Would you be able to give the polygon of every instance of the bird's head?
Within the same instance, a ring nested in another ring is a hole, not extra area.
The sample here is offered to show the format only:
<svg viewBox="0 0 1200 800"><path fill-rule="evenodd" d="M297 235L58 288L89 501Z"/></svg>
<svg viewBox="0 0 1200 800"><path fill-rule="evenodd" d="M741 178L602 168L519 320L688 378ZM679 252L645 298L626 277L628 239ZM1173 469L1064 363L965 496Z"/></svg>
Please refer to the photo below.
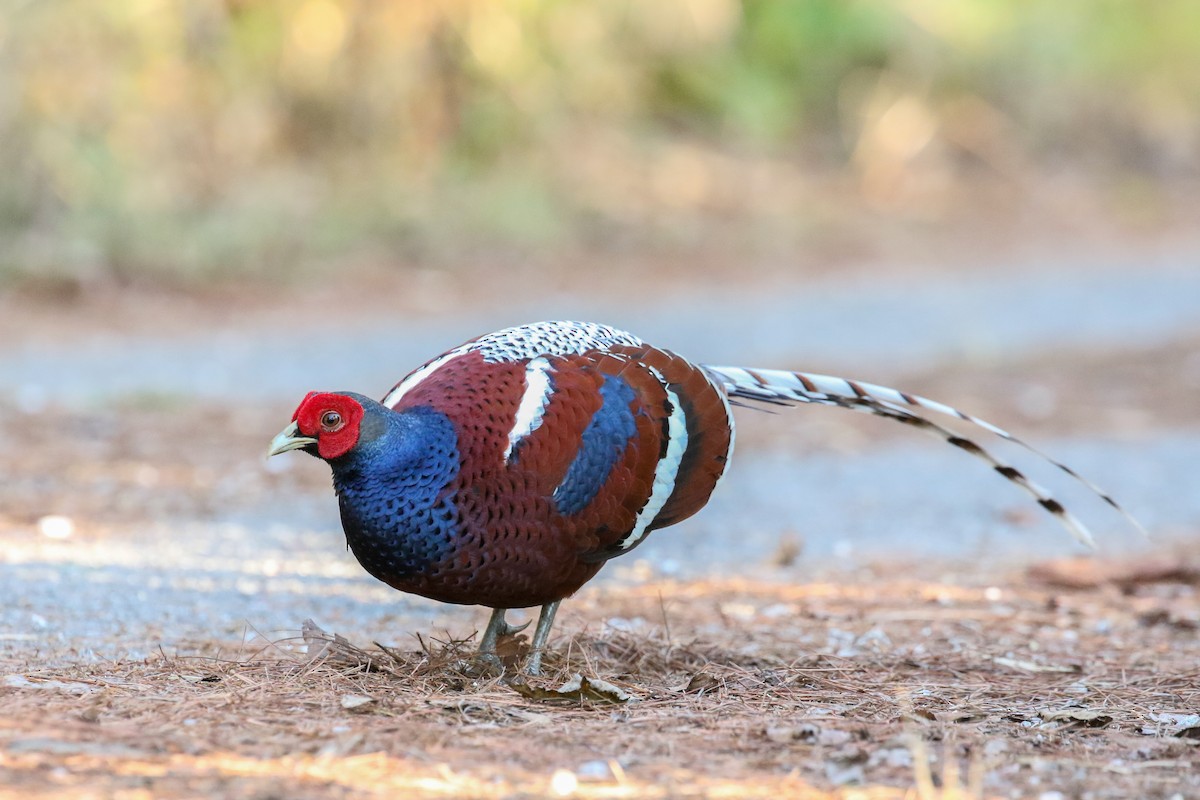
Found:
<svg viewBox="0 0 1200 800"><path fill-rule="evenodd" d="M328 461L344 455L354 449L363 438L364 418L368 417L367 408L375 404L366 397L348 392L328 393L310 392L302 401L294 413L291 423L271 441L267 457L298 449Z"/></svg>

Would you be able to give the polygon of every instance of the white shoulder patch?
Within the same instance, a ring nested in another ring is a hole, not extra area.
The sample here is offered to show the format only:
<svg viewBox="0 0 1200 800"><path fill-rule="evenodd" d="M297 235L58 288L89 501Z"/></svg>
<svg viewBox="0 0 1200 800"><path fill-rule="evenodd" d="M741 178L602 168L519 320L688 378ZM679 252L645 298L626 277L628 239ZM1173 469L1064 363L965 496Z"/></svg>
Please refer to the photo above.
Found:
<svg viewBox="0 0 1200 800"><path fill-rule="evenodd" d="M658 370L647 367L662 384L666 391L671 410L668 419L668 449L656 466L651 496L636 517L635 525L628 535L615 545L622 551L629 550L641 542L648 533L648 528L667 502L674 490L679 468L688 444L687 426L683 407L676 392L672 389Z"/></svg>
<svg viewBox="0 0 1200 800"><path fill-rule="evenodd" d="M545 410L553 390L549 375L551 364L546 358L538 357L529 361L525 373L525 381L526 387L514 418L514 424L508 435L508 444L504 453L504 461L508 464L514 450L521 440L533 433L541 424Z"/></svg>

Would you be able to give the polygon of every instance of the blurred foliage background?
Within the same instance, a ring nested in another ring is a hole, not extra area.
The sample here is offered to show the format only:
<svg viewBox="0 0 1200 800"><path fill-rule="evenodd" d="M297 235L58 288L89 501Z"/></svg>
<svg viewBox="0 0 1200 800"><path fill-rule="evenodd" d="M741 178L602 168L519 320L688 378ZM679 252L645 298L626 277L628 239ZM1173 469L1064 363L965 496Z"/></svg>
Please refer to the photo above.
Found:
<svg viewBox="0 0 1200 800"><path fill-rule="evenodd" d="M786 253L868 224L949 224L972 208L978 216L1011 213L1052 186L1101 199L1131 224L1156 224L1200 176L1200 4L1191 0L488 0L123 0L0 0L0 280L50 276L72 281L145 281L194 285L229 277L277 280L365 262L450 265L551 253L692 252L719 245L743 253Z"/></svg>

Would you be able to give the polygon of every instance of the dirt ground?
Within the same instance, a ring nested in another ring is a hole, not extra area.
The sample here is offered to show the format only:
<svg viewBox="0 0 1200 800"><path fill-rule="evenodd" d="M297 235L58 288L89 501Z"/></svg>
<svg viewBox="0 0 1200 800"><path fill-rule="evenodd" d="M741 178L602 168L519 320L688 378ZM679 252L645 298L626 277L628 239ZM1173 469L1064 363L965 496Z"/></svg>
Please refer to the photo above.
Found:
<svg viewBox="0 0 1200 800"><path fill-rule="evenodd" d="M146 659L43 668L36 657L1 661L0 764L4 797L140 798L475 797L867 797L1194 797L1200 795L1200 664L1197 660L1199 559L1137 564L1051 563L1029 572L1000 575L963 565L939 578L929 566L886 564L854 574L797 575L794 581L667 582L634 589L589 589L571 603L544 676L528 683L553 690L576 673L610 682L630 695L624 702L605 695L530 698L469 660L471 643L426 630L422 649L384 650L366 641L331 648L312 660L300 635L271 643L199 643L191 652L161 652Z"/></svg>
<svg viewBox="0 0 1200 800"><path fill-rule="evenodd" d="M37 798L582 797L778 797L895 798L910 797L1200 797L1200 551L1160 552L1137 561L1056 561L1025 568L945 560L891 560L852 570L808 563L782 545L776 568L747 565L755 579L651 580L591 586L563 607L546 675L528 684L553 691L576 674L613 683L630 698L536 695L470 661L479 614L395 633L403 644L383 650L367 637L324 650L294 632L167 642L143 658L109 657L120 645L97 632L57 649L13 628L0 634L0 783L0 797ZM12 557L51 488L43 480L69 447L78 457L66 475L76 489L56 506L95 526L75 533L75 545L100 547L147 514L204 516L220 503L237 506L267 493L328 492L318 472L258 473L232 490L220 478L223 453L200 447L172 466L169 443L186 439L209 410L190 415L147 408L115 434L111 418L84 415L24 428L26 459L5 486L3 538ZM78 613L66 597L61 608L38 608L46 618ZM244 421L249 432L270 422L254 418ZM127 637L142 636L131 617Z"/></svg>
<svg viewBox="0 0 1200 800"><path fill-rule="evenodd" d="M544 677L514 679L524 635L506 643L507 673L494 675L470 658L483 611L416 609L360 622L356 614L396 597L356 572L310 575L304 515L331 498L324 470L262 467L262 451L286 409L147 395L90 408L29 407L0 393L5 474L0 484L0 569L10 582L0 614L0 798L509 798L1189 798L1200 797L1200 556L1193 529L1139 555L1015 564L1009 559L891 556L853 565L809 558L801 542L782 538L773 564L747 563L731 577L674 577L650 571L638 579L598 581L563 605ZM935 397L956 397L984 417L1017 421L1030 438L1097 435L1134 441L1147 430L1193 431L1198 426L1196 332L1170 341L1112 352L1041 352L1008 364L954 364L913 376L909 385ZM304 639L302 601L285 629L258 630L265 614L252 604L270 581L260 575L233 597L234 626L203 617L217 566L250 558L215 533L201 564L183 542L172 550L144 529L152 520L189 521L180 538L223 530L240 517L284 520L277 551L249 551L258 564L293 556L297 597L339 592L366 599ZM219 322L222 303L178 298L149 313L135 300L109 298L45 324L45 308L12 298L0 330L14 342L38 324L50 340L98 328L155 331L156 319L177 318L179 330ZM860 453L912 434L843 414L814 429L798 415L748 423L739 445L748 456L788 435L804 453ZM181 573L188 605L156 609L152 586ZM1043 415L1011 389L1023 382L1052 392L1061 413ZM187 638L163 634L162 616L194 613ZM179 561L160 574L142 570L159 548ZM296 308L266 304L263 317L283 325ZM73 519L74 529L60 541L46 514ZM577 674L601 688L558 691ZM1037 514L1015 500L1013 519ZM321 306L319 298L298 301L302 310ZM1193 476L1174 475L1184 493Z"/></svg>

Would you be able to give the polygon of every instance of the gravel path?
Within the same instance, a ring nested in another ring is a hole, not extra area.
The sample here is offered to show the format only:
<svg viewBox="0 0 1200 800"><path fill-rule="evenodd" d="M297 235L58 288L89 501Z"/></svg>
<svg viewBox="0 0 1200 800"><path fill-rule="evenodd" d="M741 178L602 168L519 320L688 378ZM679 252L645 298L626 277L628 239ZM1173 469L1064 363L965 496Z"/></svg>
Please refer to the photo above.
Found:
<svg viewBox="0 0 1200 800"><path fill-rule="evenodd" d="M375 317L349 326L260 331L249 321L242 328L161 339L104 335L68 346L45 344L36 337L0 343L0 401L33 412L47 402L66 412L104 416L140 397L187 404L232 398L280 409L280 425L297 398L310 388L354 388L379 395L406 370L468 336L504 324L546 317L583 317L612 322L704 361L831 370L883 380L948 364L1018 362L1054 349L1068 365L1073 354L1195 340L1200 331L1200 259L1070 272L1026 269L981 280L942 281L927 289L889 278L737 298L696 290L672 305L619 306L603 300L549 298L520 307L416 323ZM27 525L0 527L0 651L68 660L135 656L201 639L279 638L311 616L329 630L393 641L410 631L452 626L460 633L483 619L479 610L450 608L400 595L368 578L344 551L331 491L263 492L258 501L199 516L156 517L96 536L49 540ZM913 436L849 449L752 444L740 450L729 478L705 513L677 529L657 533L633 556L608 567L604 581L764 571L786 549L799 544L803 568L895 558L1030 560L1079 552L1051 519L1039 517L1021 495L954 451ZM1200 426L1164 429L1151 424L1131 434L1038 438L1039 444L1114 491L1156 534L1158 547L1193 540L1200 527L1200 492L1182 490L1200 474ZM1106 553L1146 549L1112 512L1052 476L1048 480L1097 530ZM325 469L298 456L282 469L304 475ZM240 462L237 470L266 469ZM263 444L277 431L263 429Z"/></svg>
<svg viewBox="0 0 1200 800"><path fill-rule="evenodd" d="M409 369L474 335L500 327L543 319L584 319L610 323L702 362L892 375L931 368L956 359L1016 360L1047 349L1137 348L1200 332L1200 257L1199 253L1169 261L1055 271L1025 267L991 275L915 284L913 278L861 277L849 283L826 282L779 290L715 291L686 288L665 304L649 297L639 304L579 296L551 296L490 310L414 320L398 315L335 320L334 324L300 318L288 329L262 328L251 318L224 329L162 339L101 334L68 344L44 344L36 335L0 344L0 391L80 408L135 394L219 398L235 395L288 404L314 383L382 394Z"/></svg>

